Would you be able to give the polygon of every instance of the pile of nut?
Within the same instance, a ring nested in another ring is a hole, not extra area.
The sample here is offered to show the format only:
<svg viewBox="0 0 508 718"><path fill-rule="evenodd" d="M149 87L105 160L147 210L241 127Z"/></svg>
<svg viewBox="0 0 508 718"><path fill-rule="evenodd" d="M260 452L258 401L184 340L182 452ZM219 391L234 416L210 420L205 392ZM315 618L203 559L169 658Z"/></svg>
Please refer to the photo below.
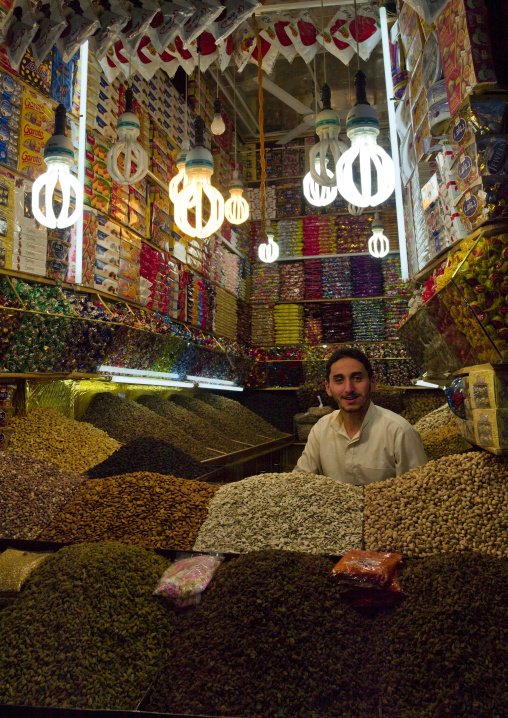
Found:
<svg viewBox="0 0 508 718"><path fill-rule="evenodd" d="M168 442L199 461L220 455L212 450L170 421L159 416L152 411L134 401L127 399L123 399L110 393L105 392L94 395L83 417L83 421L87 421L106 432L112 437L123 443L127 443L135 439L148 436Z"/></svg>
<svg viewBox="0 0 508 718"><path fill-rule="evenodd" d="M402 476L366 486L365 491L364 530L365 548L384 551L397 551L410 556L426 556L445 551L460 551L475 550L499 556L508 556L508 466L500 459L485 453L476 451L448 456L411 470Z"/></svg>
<svg viewBox="0 0 508 718"><path fill-rule="evenodd" d="M114 540L156 548L191 549L201 525L206 516L209 502L219 487L208 483L152 473L136 472L136 473L91 480L82 486L42 533L41 539L72 543L86 541L101 541Z"/></svg>
<svg viewBox="0 0 508 718"><path fill-rule="evenodd" d="M237 421L238 423L248 427L253 427L262 435L274 439L280 438L284 436L282 432L263 419L263 418L238 402L231 399L207 392L203 392L199 398L214 408L226 413Z"/></svg>
<svg viewBox="0 0 508 718"><path fill-rule="evenodd" d="M443 391L439 389L431 390L410 389L405 391L403 396L404 410L401 415L408 420L411 424L415 424L423 417L432 411L442 406L444 397Z"/></svg>
<svg viewBox="0 0 508 718"><path fill-rule="evenodd" d="M164 660L174 618L172 608L151 594L170 561L142 548L108 543L104 544L83 544L64 548L46 559L31 575L18 598L0 612L0 704L16 704L68 708L135 710Z"/></svg>
<svg viewBox="0 0 508 718"><path fill-rule="evenodd" d="M425 415L414 424L414 428L422 435L431 431L438 430L451 424L455 425L455 421L454 416L447 403Z"/></svg>
<svg viewBox="0 0 508 718"><path fill-rule="evenodd" d="M471 446L462 438L455 423L420 434L428 460L433 460L454 454L462 453L470 450Z"/></svg>
<svg viewBox="0 0 508 718"><path fill-rule="evenodd" d="M256 476L222 486L211 501L207 517L200 529L194 547L196 551L215 550L227 552L244 552L266 548L275 548L303 551L311 553L338 555L355 548L361 548L362 534L362 512L363 496L362 487L351 486L323 476L304 473L275 473Z"/></svg>
<svg viewBox="0 0 508 718"><path fill-rule="evenodd" d="M35 539L41 531L64 505L85 480L84 476L68 473L54 465L33 456L25 456L13 451L0 452L0 491L1 501L0 522L0 534L1 538L24 539Z"/></svg>
<svg viewBox="0 0 508 718"><path fill-rule="evenodd" d="M106 433L87 423L75 421L64 416L52 408L36 408L24 416L14 416L10 425L12 432L9 448L26 455L32 455L54 464L70 472L82 473L97 463L104 460L119 448L120 444Z"/></svg>

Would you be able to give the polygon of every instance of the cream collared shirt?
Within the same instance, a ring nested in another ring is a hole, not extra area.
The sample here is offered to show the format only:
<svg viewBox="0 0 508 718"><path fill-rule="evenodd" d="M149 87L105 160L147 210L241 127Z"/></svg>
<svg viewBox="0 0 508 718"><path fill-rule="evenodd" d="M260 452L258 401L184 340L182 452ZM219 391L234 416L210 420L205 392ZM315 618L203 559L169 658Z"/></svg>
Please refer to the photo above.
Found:
<svg viewBox="0 0 508 718"><path fill-rule="evenodd" d="M351 439L345 430L342 413L338 410L321 418L312 428L305 448L295 470L324 475L348 484L359 485L368 484L400 475L428 462L419 433L404 418L393 412L375 405L371 402L359 432Z"/></svg>

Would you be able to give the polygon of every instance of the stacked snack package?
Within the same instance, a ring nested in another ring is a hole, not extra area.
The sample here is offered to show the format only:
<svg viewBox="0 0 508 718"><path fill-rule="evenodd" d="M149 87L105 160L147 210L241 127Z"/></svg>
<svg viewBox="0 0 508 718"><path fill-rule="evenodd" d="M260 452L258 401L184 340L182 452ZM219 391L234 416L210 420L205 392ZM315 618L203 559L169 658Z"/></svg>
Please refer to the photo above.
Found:
<svg viewBox="0 0 508 718"><path fill-rule="evenodd" d="M321 310L319 305L308 304L304 308L305 341L306 344L311 345L321 344L322 340Z"/></svg>
<svg viewBox="0 0 508 718"><path fill-rule="evenodd" d="M383 295L383 279L380 260L370 256L355 256L351 257L351 269L353 288L353 297L378 297Z"/></svg>
<svg viewBox="0 0 508 718"><path fill-rule="evenodd" d="M322 260L322 294L323 298L347 298L353 295L351 271L351 261L349 257L341 257L337 258L328 258Z"/></svg>
<svg viewBox="0 0 508 718"><path fill-rule="evenodd" d="M305 299L322 299L322 260L318 259L314 259L312 260L308 260L304 262L305 295Z"/></svg>
<svg viewBox="0 0 508 718"><path fill-rule="evenodd" d="M305 299L304 262L290 262L281 265L280 272L280 293L279 297L280 301L297 301Z"/></svg>
<svg viewBox="0 0 508 718"><path fill-rule="evenodd" d="M235 342L237 333L237 323L236 298L218 286L215 290L215 302L213 324L213 331Z"/></svg>
<svg viewBox="0 0 508 718"><path fill-rule="evenodd" d="M368 240L372 233L371 227L373 215L363 214L359 216L344 215L336 218L337 246L337 253L355 253L368 251Z"/></svg>
<svg viewBox="0 0 508 718"><path fill-rule="evenodd" d="M252 333L251 344L255 346L272 346L274 343L274 321L273 310L272 306L252 305Z"/></svg>
<svg viewBox="0 0 508 718"><path fill-rule="evenodd" d="M364 300L352 302L353 314L353 323L354 339L357 341L379 341L385 339L385 321L384 300Z"/></svg>
<svg viewBox="0 0 508 718"><path fill-rule="evenodd" d="M328 344L349 342L353 340L353 322L351 302L345 302L327 303L323 303L321 306L322 341Z"/></svg>
<svg viewBox="0 0 508 718"><path fill-rule="evenodd" d="M381 258L381 267L383 278L383 294L386 296L394 296L407 295L408 291L401 279L400 257L397 255L389 255Z"/></svg>
<svg viewBox="0 0 508 718"><path fill-rule="evenodd" d="M237 299L237 334L236 339L240 344L248 345L251 339L252 325L252 309L250 303L244 301L240 299Z"/></svg>
<svg viewBox="0 0 508 718"><path fill-rule="evenodd" d="M150 201L150 218L151 222L150 233L150 241L163 249L167 250L172 247L171 228L170 205L168 196L158 186L151 186L149 191Z"/></svg>
<svg viewBox="0 0 508 718"><path fill-rule="evenodd" d="M0 170L0 269L7 268L11 268L13 263L14 221L15 189L15 179L13 175L5 170ZM18 236L18 241L22 238Z"/></svg>
<svg viewBox="0 0 508 718"><path fill-rule="evenodd" d="M281 218L286 217L297 216L301 214L301 198L302 194L300 181L290 181L286 182L280 183L277 186L277 201L277 217Z"/></svg>
<svg viewBox="0 0 508 718"><path fill-rule="evenodd" d="M285 145L282 154L282 177L299 177L303 171L304 150L297 140L293 140Z"/></svg>
<svg viewBox="0 0 508 718"><path fill-rule="evenodd" d="M14 195L14 221L12 255L12 269L33 274L45 275L47 264L47 229L34 220L31 209L31 183L26 181L16 183Z"/></svg>
<svg viewBox="0 0 508 718"><path fill-rule="evenodd" d="M253 269L252 303L257 304L272 304L279 300L280 284L279 265L276 263L255 263Z"/></svg>
<svg viewBox="0 0 508 718"><path fill-rule="evenodd" d="M18 141L20 133L21 108L23 96L23 87L8 74L0 72L0 85L2 92L2 109L0 145L0 162L4 165L13 169L18 169ZM27 144L20 142L20 151L21 155L26 149L35 149L38 144L41 150L43 143L42 127L40 128L32 138L32 143L27 136Z"/></svg>
<svg viewBox="0 0 508 718"><path fill-rule="evenodd" d="M245 193L245 197L249 203L250 207L250 220L261 220L261 197L259 188L249 188ZM266 218L274 219L276 216L277 203L276 196L276 186L267 186L265 193L265 214Z"/></svg>
<svg viewBox="0 0 508 718"><path fill-rule="evenodd" d="M99 133L111 143L115 142L117 137L116 128L119 112L119 97L120 83L116 79L112 84L108 83L100 67L90 52L88 66L87 107L87 126Z"/></svg>
<svg viewBox="0 0 508 718"><path fill-rule="evenodd" d="M394 340L398 339L396 330L398 326L402 321L408 310L408 303L407 299L394 299L389 301L385 301L385 338L388 340Z"/></svg>
<svg viewBox="0 0 508 718"><path fill-rule="evenodd" d="M8 107L5 111L5 116L8 121L9 138L11 130L15 132L17 126L20 127L19 138L19 152L17 169L20 173L34 180L46 171L46 166L43 159L43 151L46 143L52 135L54 128L54 111L52 107L44 97L35 91L24 87L22 95L21 122L19 126L20 106L15 104L13 100L8 99L4 102ZM9 97L19 98L19 94L15 92L13 87L13 92Z"/></svg>
<svg viewBox="0 0 508 718"><path fill-rule="evenodd" d="M298 257L303 256L303 220L282 220L275 225L277 226L276 240L279 245L280 253L280 258L291 257Z"/></svg>
<svg viewBox="0 0 508 718"><path fill-rule="evenodd" d="M332 217L314 216L312 217L306 217L302 220L303 228L303 250L304 256L312 256L324 254L335 254L337 245L336 240L335 219Z"/></svg>
<svg viewBox="0 0 508 718"><path fill-rule="evenodd" d="M286 304L284 305L276 305L274 308L275 334L275 345L296 344L302 344L304 336L303 306L295 304Z"/></svg>

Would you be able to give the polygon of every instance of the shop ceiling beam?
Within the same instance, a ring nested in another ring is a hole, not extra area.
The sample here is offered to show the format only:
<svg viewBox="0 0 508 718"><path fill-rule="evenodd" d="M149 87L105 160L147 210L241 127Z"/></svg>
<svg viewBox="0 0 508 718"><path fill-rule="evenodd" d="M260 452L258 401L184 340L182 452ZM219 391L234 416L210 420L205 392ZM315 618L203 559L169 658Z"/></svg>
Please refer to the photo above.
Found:
<svg viewBox="0 0 508 718"><path fill-rule="evenodd" d="M266 5L262 5L255 14L259 15L263 15L267 13L295 10L303 11L315 8L328 7L339 7L347 5L354 5L354 0L301 0L294 2L284 2ZM357 0L357 5L362 5L372 1L373 0Z"/></svg>
<svg viewBox="0 0 508 718"><path fill-rule="evenodd" d="M253 134L259 133L260 129L258 120L252 112L250 108L244 98L237 84L236 89L236 95L248 116L254 124L256 130ZM234 89L235 85L233 78L231 76L230 72L227 70L223 73L232 89Z"/></svg>

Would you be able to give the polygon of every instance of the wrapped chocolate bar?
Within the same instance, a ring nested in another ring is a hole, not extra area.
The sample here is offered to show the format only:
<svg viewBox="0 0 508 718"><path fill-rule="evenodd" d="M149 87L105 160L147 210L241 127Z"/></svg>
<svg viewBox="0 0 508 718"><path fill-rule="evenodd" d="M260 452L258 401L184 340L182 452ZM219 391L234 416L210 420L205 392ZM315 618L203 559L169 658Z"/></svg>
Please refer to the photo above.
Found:
<svg viewBox="0 0 508 718"><path fill-rule="evenodd" d="M505 176L508 170L508 135L489 135L484 137L479 137L477 141L473 140L456 153L456 158L452 170L459 192L463 192L475 183L478 178L488 175Z"/></svg>
<svg viewBox="0 0 508 718"><path fill-rule="evenodd" d="M454 204L461 219L467 228L472 231L483 224L487 220L508 216L508 178L496 176L486 176L477 180L475 184L465 191Z"/></svg>
<svg viewBox="0 0 508 718"><path fill-rule="evenodd" d="M489 135L506 134L508 130L508 97L501 95L484 94L477 96L471 96L460 108L453 118L451 137L454 144L464 146L468 145L475 137Z"/></svg>

